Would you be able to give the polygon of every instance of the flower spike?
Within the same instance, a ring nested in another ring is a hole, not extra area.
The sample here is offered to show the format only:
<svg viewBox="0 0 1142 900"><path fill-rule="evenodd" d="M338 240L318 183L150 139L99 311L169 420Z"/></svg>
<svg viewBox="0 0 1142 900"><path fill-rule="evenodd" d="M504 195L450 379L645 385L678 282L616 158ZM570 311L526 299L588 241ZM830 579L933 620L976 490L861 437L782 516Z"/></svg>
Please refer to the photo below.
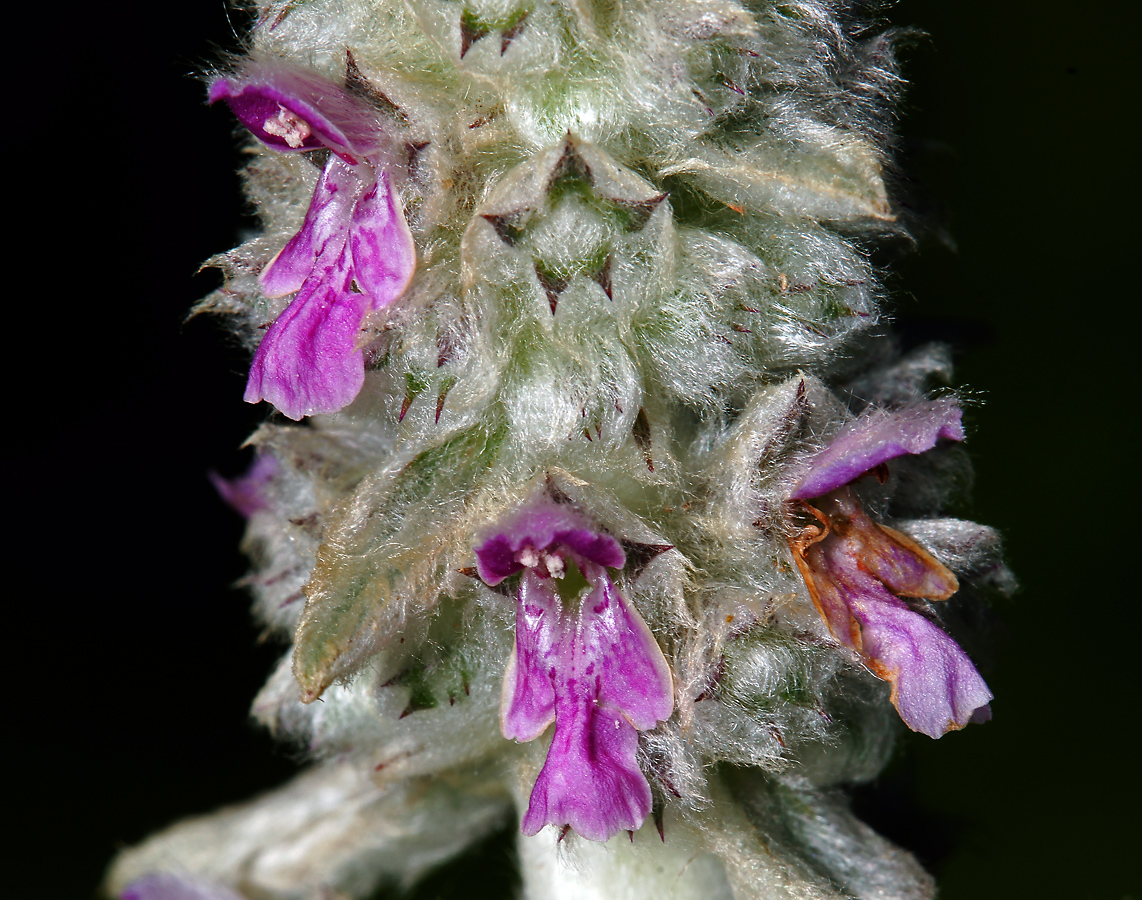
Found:
<svg viewBox="0 0 1142 900"><path fill-rule="evenodd" d="M958 642L974 589L1014 590L996 530L942 514L941 503L969 481L964 429L949 345L914 346L893 331L894 299L881 264L907 241L908 216L890 181L900 36L868 2L719 0L257 0L258 12L204 77L201 98L242 137L242 178L258 218L233 248L210 257L222 280L193 310L218 316L248 354L244 397L268 417L247 442L257 462L244 476L215 480L223 499L244 515L255 621L283 654L251 707L256 721L300 753L306 768L281 789L166 830L120 856L103 890L111 898L134 884L141 900L216 900L210 881L253 900L363 900L454 860L513 817L521 900L713 900L886 897L931 900L936 890L920 863L858 821L836 785L874 778L905 726L936 736L986 716L990 692ZM203 646L193 661L212 696L230 689ZM137 541L124 540L107 569L129 568ZM207 610L172 610L191 628ZM176 893L201 876L206 896ZM65 562L75 541L55 541Z"/></svg>
<svg viewBox="0 0 1142 900"><path fill-rule="evenodd" d="M209 102L225 101L237 118L263 144L280 152L289 152L328 148L354 166L361 157L380 150L377 116L371 108L340 85L310 70L281 60L251 60L234 76L217 78L211 83L208 93Z"/></svg>

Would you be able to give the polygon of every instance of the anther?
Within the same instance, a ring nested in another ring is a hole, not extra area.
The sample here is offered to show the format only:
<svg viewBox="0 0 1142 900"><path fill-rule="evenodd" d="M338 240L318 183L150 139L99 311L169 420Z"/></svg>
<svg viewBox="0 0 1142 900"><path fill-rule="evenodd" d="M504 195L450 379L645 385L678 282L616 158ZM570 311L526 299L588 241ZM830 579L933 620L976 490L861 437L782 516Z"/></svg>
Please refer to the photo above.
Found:
<svg viewBox="0 0 1142 900"><path fill-rule="evenodd" d="M304 142L311 134L311 128L307 122L279 104L279 111L277 115L266 119L263 125L263 129L267 134L282 138L288 146L294 149L300 148Z"/></svg>

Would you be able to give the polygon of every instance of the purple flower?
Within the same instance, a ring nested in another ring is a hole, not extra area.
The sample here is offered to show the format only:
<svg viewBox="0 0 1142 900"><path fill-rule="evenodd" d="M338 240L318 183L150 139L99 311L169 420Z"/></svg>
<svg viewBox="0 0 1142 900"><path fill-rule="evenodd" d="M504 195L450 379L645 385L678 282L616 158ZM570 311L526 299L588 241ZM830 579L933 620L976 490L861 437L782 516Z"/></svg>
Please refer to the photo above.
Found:
<svg viewBox="0 0 1142 900"><path fill-rule="evenodd" d="M242 900L241 896L220 885L194 878L166 873L157 873L145 876L133 882L120 895L120 900Z"/></svg>
<svg viewBox="0 0 1142 900"><path fill-rule="evenodd" d="M950 636L899 598L948 599L959 587L954 575L909 537L867 518L848 483L900 455L921 453L933 447L939 437L962 440L961 411L953 400L941 400L897 412L879 411L841 431L825 449L812 458L792 494L822 525L809 527L789 544L816 608L834 637L863 656L872 672L892 685L891 701L908 727L934 737L989 717L991 693L966 654Z"/></svg>
<svg viewBox="0 0 1142 900"><path fill-rule="evenodd" d="M556 727L546 760L532 791L520 831L531 836L548 824L570 827L586 839L603 841L622 830L638 830L651 810L650 786L636 763L637 735L669 717L673 708L672 677L667 663L648 626L617 590L606 569L624 567L626 555L616 538L590 527L574 510L545 498L523 507L477 549L478 573L491 587L521 572L517 595L515 646L504 676L500 723L504 736L522 742L538 738L553 721Z"/></svg>
<svg viewBox="0 0 1142 900"><path fill-rule="evenodd" d="M269 298L296 292L294 299L266 332L252 364L244 399L248 402L269 401L289 418L337 411L354 400L365 380L362 325L369 312L384 308L403 293L415 270L415 247L388 172L382 170L385 141L374 109L341 86L310 71L277 61L251 61L235 76L216 79L209 88L209 102L224 101L259 141L280 152L298 152L325 148L331 151L301 228L259 276L263 292Z"/></svg>

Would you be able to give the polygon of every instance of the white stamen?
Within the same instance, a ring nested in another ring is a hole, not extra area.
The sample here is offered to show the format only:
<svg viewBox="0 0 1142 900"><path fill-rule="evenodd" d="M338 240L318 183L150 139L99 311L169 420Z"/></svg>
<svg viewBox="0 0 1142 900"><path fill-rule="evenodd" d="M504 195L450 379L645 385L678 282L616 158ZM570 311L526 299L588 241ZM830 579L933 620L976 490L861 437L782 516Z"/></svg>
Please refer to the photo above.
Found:
<svg viewBox="0 0 1142 900"><path fill-rule="evenodd" d="M308 123L279 104L279 111L277 115L266 119L263 125L263 129L266 133L283 139L293 149L300 148L311 133L311 129Z"/></svg>
<svg viewBox="0 0 1142 900"><path fill-rule="evenodd" d="M519 551L516 555L519 563L528 568L534 568L539 562L539 556L534 548L527 547Z"/></svg>
<svg viewBox="0 0 1142 900"><path fill-rule="evenodd" d="M544 562L549 574L555 578L562 578L566 570L564 559L559 555L554 553L544 554Z"/></svg>

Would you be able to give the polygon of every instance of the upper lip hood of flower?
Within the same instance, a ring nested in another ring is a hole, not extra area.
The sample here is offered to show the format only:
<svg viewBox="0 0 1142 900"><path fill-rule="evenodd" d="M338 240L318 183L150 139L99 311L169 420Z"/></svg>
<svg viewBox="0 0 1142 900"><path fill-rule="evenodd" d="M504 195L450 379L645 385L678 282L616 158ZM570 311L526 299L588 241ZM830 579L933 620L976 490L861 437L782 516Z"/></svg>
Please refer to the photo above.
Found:
<svg viewBox="0 0 1142 900"><path fill-rule="evenodd" d="M341 85L314 72L279 60L255 59L249 61L233 75L216 78L210 85L208 96L210 104L223 99L237 117L262 143L280 152L299 152L327 147L351 164L378 149L380 132L376 113L367 103L357 98Z"/></svg>
<svg viewBox="0 0 1142 900"><path fill-rule="evenodd" d="M809 499L822 496L855 480L876 466L903 455L915 455L934 448L940 438L963 441L962 411L955 399L945 398L900 410L879 410L844 427L825 448L806 461L804 472L790 494L791 499Z"/></svg>
<svg viewBox="0 0 1142 900"><path fill-rule="evenodd" d="M520 559L520 554L528 548L540 552L557 545L562 545L583 559L608 568L622 568L625 564L625 554L619 542L611 535L590 529L582 518L569 509L549 504L525 507L503 522L496 532L476 549L479 576L492 587L527 567Z"/></svg>

